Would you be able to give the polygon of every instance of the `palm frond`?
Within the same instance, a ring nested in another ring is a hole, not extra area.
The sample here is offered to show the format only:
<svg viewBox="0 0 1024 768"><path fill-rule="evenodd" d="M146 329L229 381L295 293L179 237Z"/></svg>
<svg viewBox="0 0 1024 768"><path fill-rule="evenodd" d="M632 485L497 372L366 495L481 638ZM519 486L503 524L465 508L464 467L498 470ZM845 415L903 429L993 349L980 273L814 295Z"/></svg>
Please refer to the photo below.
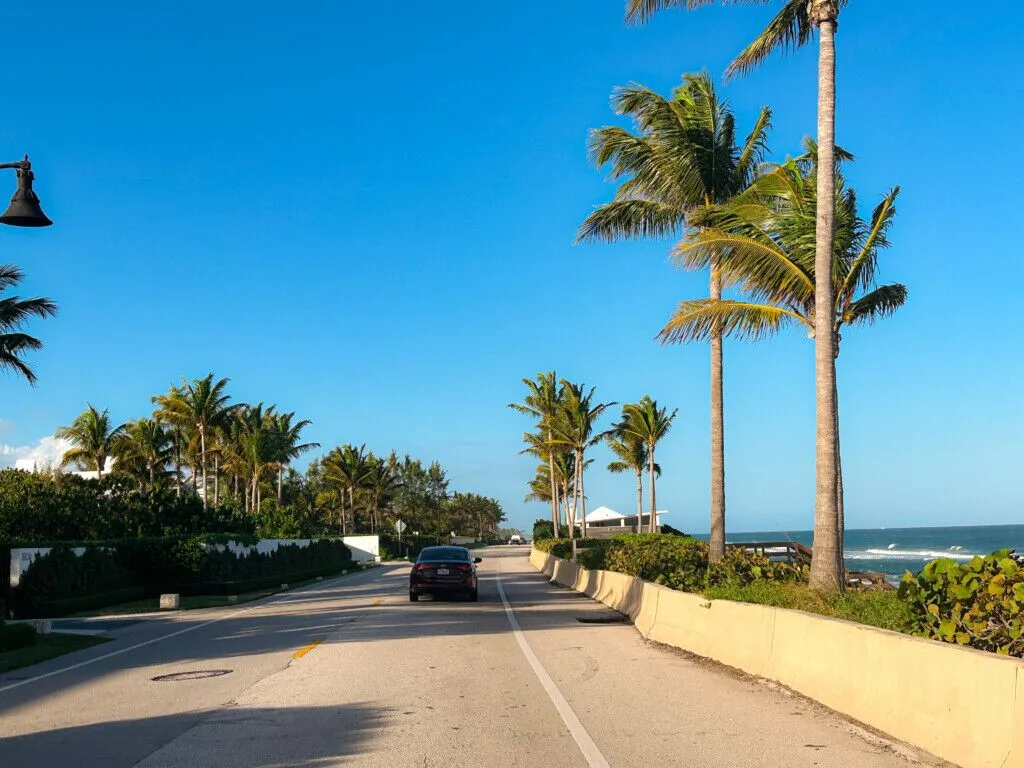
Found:
<svg viewBox="0 0 1024 768"><path fill-rule="evenodd" d="M759 35L735 58L726 71L727 80L738 74L747 74L761 63L776 50L787 52L803 46L811 39L814 29L808 10L808 0L787 0L782 9Z"/></svg>
<svg viewBox="0 0 1024 768"><path fill-rule="evenodd" d="M794 324L808 324L807 320L791 310L780 307L733 300L702 299L682 302L656 337L662 344L670 343L703 342L709 341L718 329L725 336L734 336L755 341L771 336L786 326Z"/></svg>
<svg viewBox="0 0 1024 768"><path fill-rule="evenodd" d="M576 243L591 240L598 240L608 242L625 239L672 236L685 225L685 218L679 208L650 200L632 199L634 200L615 200L600 206L588 216L580 226L577 232Z"/></svg>
<svg viewBox="0 0 1024 768"><path fill-rule="evenodd" d="M887 234L897 211L895 204L901 189L897 185L887 194L874 210L859 251L850 264L840 292L837 292L837 300L841 294L851 296L857 290L868 290L873 286L877 269L877 258L878 250L889 246Z"/></svg>
<svg viewBox="0 0 1024 768"><path fill-rule="evenodd" d="M842 318L843 324L854 325L862 325L871 324L878 319L888 317L904 304L908 296L907 288L901 284L891 284L881 286L866 294L851 304Z"/></svg>

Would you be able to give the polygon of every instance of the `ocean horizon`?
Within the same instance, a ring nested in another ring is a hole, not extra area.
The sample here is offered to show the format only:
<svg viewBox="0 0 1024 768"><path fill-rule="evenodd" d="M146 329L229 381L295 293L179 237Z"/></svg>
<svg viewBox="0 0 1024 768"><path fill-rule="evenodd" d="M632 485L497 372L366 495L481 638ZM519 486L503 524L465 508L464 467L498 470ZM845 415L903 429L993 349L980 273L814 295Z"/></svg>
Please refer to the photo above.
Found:
<svg viewBox="0 0 1024 768"><path fill-rule="evenodd" d="M906 570L916 574L928 562L940 557L947 557L965 563L977 555L984 556L997 550L1009 548L1024 553L1024 524L1009 525L982 525L849 529L845 533L844 559L848 570L884 572L891 580L899 579ZM813 542L813 531L807 530L775 531L727 532L727 543L741 543L763 541L795 541L810 547ZM707 540L708 534L694 534L696 538Z"/></svg>

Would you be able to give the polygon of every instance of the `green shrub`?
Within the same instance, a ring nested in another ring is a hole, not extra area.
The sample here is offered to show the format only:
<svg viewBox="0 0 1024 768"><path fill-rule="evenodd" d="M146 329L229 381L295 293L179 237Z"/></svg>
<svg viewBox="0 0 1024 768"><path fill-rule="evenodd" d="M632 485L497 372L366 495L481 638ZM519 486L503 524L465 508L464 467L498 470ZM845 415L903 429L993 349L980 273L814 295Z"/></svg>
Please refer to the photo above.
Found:
<svg viewBox="0 0 1024 768"><path fill-rule="evenodd" d="M583 567L592 570L603 570L607 568L606 563L606 554L613 543L609 540L601 540L591 539L584 549L579 550L577 556L577 563Z"/></svg>
<svg viewBox="0 0 1024 768"><path fill-rule="evenodd" d="M911 625L911 613L909 608L894 590L880 590L850 591L837 595L824 596L803 584L790 581L773 581L761 579L741 586L733 584L710 587L702 593L709 599L725 599L804 611L855 622L899 632L908 632Z"/></svg>
<svg viewBox="0 0 1024 768"><path fill-rule="evenodd" d="M759 581L796 582L807 581L807 572L784 561L774 561L767 557L751 552L739 547L726 548L725 556L721 562L708 564L704 583L705 587L728 586L744 586Z"/></svg>
<svg viewBox="0 0 1024 768"><path fill-rule="evenodd" d="M35 644L37 637L35 628L26 624L9 624L0 627L0 652L13 650Z"/></svg>
<svg viewBox="0 0 1024 768"><path fill-rule="evenodd" d="M695 591L703 586L708 563L707 544L696 539L656 534L621 534L613 537L611 545L605 550L604 559L607 569L636 576L642 579L685 591Z"/></svg>
<svg viewBox="0 0 1024 768"><path fill-rule="evenodd" d="M929 562L917 576L906 573L900 586L899 595L908 604L912 614L912 629L915 634L1006 655L1024 656L1024 569L1011 555L1011 550L1003 549L985 557L975 557L968 563L960 563L946 557Z"/></svg>
<svg viewBox="0 0 1024 768"><path fill-rule="evenodd" d="M532 539L535 541L554 538L554 527L552 521L543 519L537 519L533 525L532 534Z"/></svg>

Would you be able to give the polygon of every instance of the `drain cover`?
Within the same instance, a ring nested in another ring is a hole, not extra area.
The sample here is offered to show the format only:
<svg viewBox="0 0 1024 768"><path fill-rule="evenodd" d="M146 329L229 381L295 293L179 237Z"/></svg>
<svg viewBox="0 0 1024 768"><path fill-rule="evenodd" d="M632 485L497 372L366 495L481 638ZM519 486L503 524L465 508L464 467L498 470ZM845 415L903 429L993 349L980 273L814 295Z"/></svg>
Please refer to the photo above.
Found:
<svg viewBox="0 0 1024 768"><path fill-rule="evenodd" d="M581 623L592 624L600 624L623 623L628 622L628 617L624 615L614 614L603 614L594 616L576 617L576 620Z"/></svg>
<svg viewBox="0 0 1024 768"><path fill-rule="evenodd" d="M162 675L152 678L153 681L161 682L170 681L180 681L204 679L222 676L230 673L234 670L222 669L216 669L214 670L196 670Z"/></svg>

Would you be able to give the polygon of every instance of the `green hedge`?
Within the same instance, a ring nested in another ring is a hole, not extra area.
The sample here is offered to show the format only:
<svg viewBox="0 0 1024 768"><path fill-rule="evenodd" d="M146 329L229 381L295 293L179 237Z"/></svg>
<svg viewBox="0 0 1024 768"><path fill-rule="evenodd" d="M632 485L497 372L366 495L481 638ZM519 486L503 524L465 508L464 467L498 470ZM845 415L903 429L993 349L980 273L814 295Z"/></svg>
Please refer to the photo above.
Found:
<svg viewBox="0 0 1024 768"><path fill-rule="evenodd" d="M0 627L0 652L9 651L35 644L37 638L36 631L32 626L25 624L9 624Z"/></svg>
<svg viewBox="0 0 1024 768"><path fill-rule="evenodd" d="M32 606L32 612L29 617L35 618L39 617L56 618L82 612L96 610L110 606L142 599L145 595L145 591L142 587L134 586L121 589L82 596L51 600L43 600Z"/></svg>
<svg viewBox="0 0 1024 768"><path fill-rule="evenodd" d="M11 592L10 606L17 617L53 615L80 611L111 604L104 595L131 588L143 588L147 594L175 591L190 594L210 594L203 588L232 583L259 583L258 589L276 585L306 574L319 575L352 567L351 551L339 540L312 541L308 546L284 545L268 555L254 551L240 556L203 536L189 537L158 537L119 541L112 546L88 547L83 555L77 556L67 547L57 547L35 560L22 576L19 586ZM102 604L78 608L84 601L94 597Z"/></svg>
<svg viewBox="0 0 1024 768"><path fill-rule="evenodd" d="M532 530L532 539L535 541L554 538L554 527L552 521L541 518L535 520Z"/></svg>

